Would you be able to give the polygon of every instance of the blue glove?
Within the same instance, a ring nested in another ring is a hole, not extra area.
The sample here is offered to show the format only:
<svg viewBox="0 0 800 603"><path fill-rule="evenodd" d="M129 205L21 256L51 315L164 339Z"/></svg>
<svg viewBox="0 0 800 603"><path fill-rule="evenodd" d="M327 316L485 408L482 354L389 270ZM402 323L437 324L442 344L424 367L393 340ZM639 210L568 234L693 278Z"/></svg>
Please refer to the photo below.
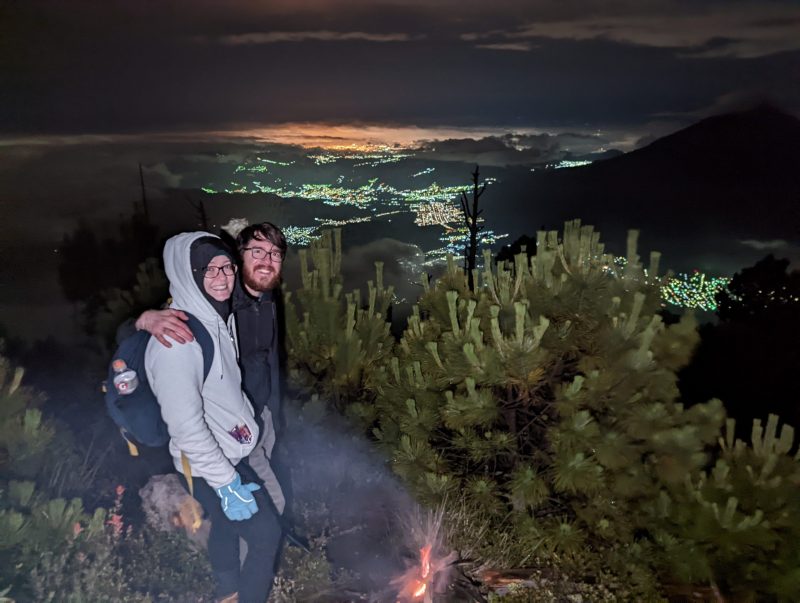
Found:
<svg viewBox="0 0 800 603"><path fill-rule="evenodd" d="M252 492L261 489L259 485L254 483L242 484L240 475L236 472L234 480L230 484L216 489L216 492L220 498L223 511L228 519L235 521L242 521L250 518L258 511L258 507Z"/></svg>

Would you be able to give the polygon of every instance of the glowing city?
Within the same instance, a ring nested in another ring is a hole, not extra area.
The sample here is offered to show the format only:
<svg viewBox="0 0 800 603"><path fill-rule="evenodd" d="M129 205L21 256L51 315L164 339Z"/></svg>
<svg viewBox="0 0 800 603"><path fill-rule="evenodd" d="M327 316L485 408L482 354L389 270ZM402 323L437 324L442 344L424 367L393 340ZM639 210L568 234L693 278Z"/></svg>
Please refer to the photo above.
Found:
<svg viewBox="0 0 800 603"><path fill-rule="evenodd" d="M412 147L363 144L352 144L309 149L296 160L288 161L278 160L259 155L235 166L228 182L221 185L207 184L201 188L207 194L271 194L300 203L319 202L327 206L348 208L344 217L311 217L311 223L286 225L283 232L292 246L306 246L319 235L322 229L390 220L408 214L418 228L432 227L438 229L438 246L425 250L418 267L431 268L445 262L448 255L461 257L469 235L460 205L461 193L470 195L470 184L444 184L437 180L436 167L425 167L392 179L410 183L403 187L387 182L386 178L375 176L374 168L389 165L402 168L404 162L416 157ZM715 294L731 280L726 277L708 276L698 271L671 276L661 288L664 305L708 311L716 310ZM499 233L487 228L480 231L480 245L494 247L499 241L508 242L510 233ZM339 169L328 182L295 182L323 169L328 170L333 167ZM545 165L542 169L565 169L587 165L590 161L562 161ZM498 181L493 176L482 180L489 188ZM440 174L440 180L447 180L447 175Z"/></svg>

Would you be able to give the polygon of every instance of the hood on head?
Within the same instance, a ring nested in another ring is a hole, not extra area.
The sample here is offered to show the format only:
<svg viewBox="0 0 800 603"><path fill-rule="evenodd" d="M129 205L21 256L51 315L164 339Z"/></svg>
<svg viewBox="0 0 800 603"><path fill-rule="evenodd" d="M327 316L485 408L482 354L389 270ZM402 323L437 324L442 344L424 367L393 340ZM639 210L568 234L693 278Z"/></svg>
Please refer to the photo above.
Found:
<svg viewBox="0 0 800 603"><path fill-rule="evenodd" d="M191 251L192 243L201 238L209 237L215 239L220 239L216 236L202 231L178 234L168 239L165 245L163 255L166 275L170 284L170 293L175 307L189 312L202 319L212 320L219 316L217 312L199 287L192 271L191 260Z"/></svg>

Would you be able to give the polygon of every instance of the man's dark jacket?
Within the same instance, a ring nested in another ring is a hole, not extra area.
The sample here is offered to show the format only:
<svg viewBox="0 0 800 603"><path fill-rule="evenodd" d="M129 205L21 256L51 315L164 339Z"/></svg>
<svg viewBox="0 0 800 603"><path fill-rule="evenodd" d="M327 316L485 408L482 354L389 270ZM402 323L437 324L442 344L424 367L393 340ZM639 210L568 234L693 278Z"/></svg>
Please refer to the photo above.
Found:
<svg viewBox="0 0 800 603"><path fill-rule="evenodd" d="M260 430L264 434L262 411L266 405L271 411L276 441L269 464L277 476L287 502L291 496L291 481L286 464L281 461L281 444L284 421L281 404L281 377L285 359L283 330L279 325L283 324L283 309L281 295L270 290L265 292L258 298L248 295L240 279L232 295L232 309L236 317L243 390L252 401Z"/></svg>
<svg viewBox="0 0 800 603"><path fill-rule="evenodd" d="M253 403L256 416L260 419L265 404L272 413L276 434L281 432L282 422L280 380L283 343L279 327L279 308L273 291L266 291L258 298L249 295L240 281L234 289L232 300L232 309L236 317L237 329L242 375L242 387Z"/></svg>

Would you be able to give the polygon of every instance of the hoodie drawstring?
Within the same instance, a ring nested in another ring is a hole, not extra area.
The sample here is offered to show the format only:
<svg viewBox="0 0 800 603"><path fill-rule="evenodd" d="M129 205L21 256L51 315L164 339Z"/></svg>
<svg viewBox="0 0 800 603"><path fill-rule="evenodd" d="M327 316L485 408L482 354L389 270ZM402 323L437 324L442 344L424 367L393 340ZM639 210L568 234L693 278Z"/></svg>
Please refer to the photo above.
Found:
<svg viewBox="0 0 800 603"><path fill-rule="evenodd" d="M238 359L239 355L237 346L235 338L230 324L226 324L226 330L232 346L234 350L235 357ZM222 339L221 334L220 320L219 319L216 321L217 329L217 346L220 350L222 345L221 340ZM224 379L223 378L223 364L224 363L220 362L220 380Z"/></svg>
<svg viewBox="0 0 800 603"><path fill-rule="evenodd" d="M221 351L222 347L221 340L220 322L218 318L216 322L217 326L217 346ZM220 370L220 380L222 380L224 375L223 374L223 363L220 358L220 364L219 362Z"/></svg>

